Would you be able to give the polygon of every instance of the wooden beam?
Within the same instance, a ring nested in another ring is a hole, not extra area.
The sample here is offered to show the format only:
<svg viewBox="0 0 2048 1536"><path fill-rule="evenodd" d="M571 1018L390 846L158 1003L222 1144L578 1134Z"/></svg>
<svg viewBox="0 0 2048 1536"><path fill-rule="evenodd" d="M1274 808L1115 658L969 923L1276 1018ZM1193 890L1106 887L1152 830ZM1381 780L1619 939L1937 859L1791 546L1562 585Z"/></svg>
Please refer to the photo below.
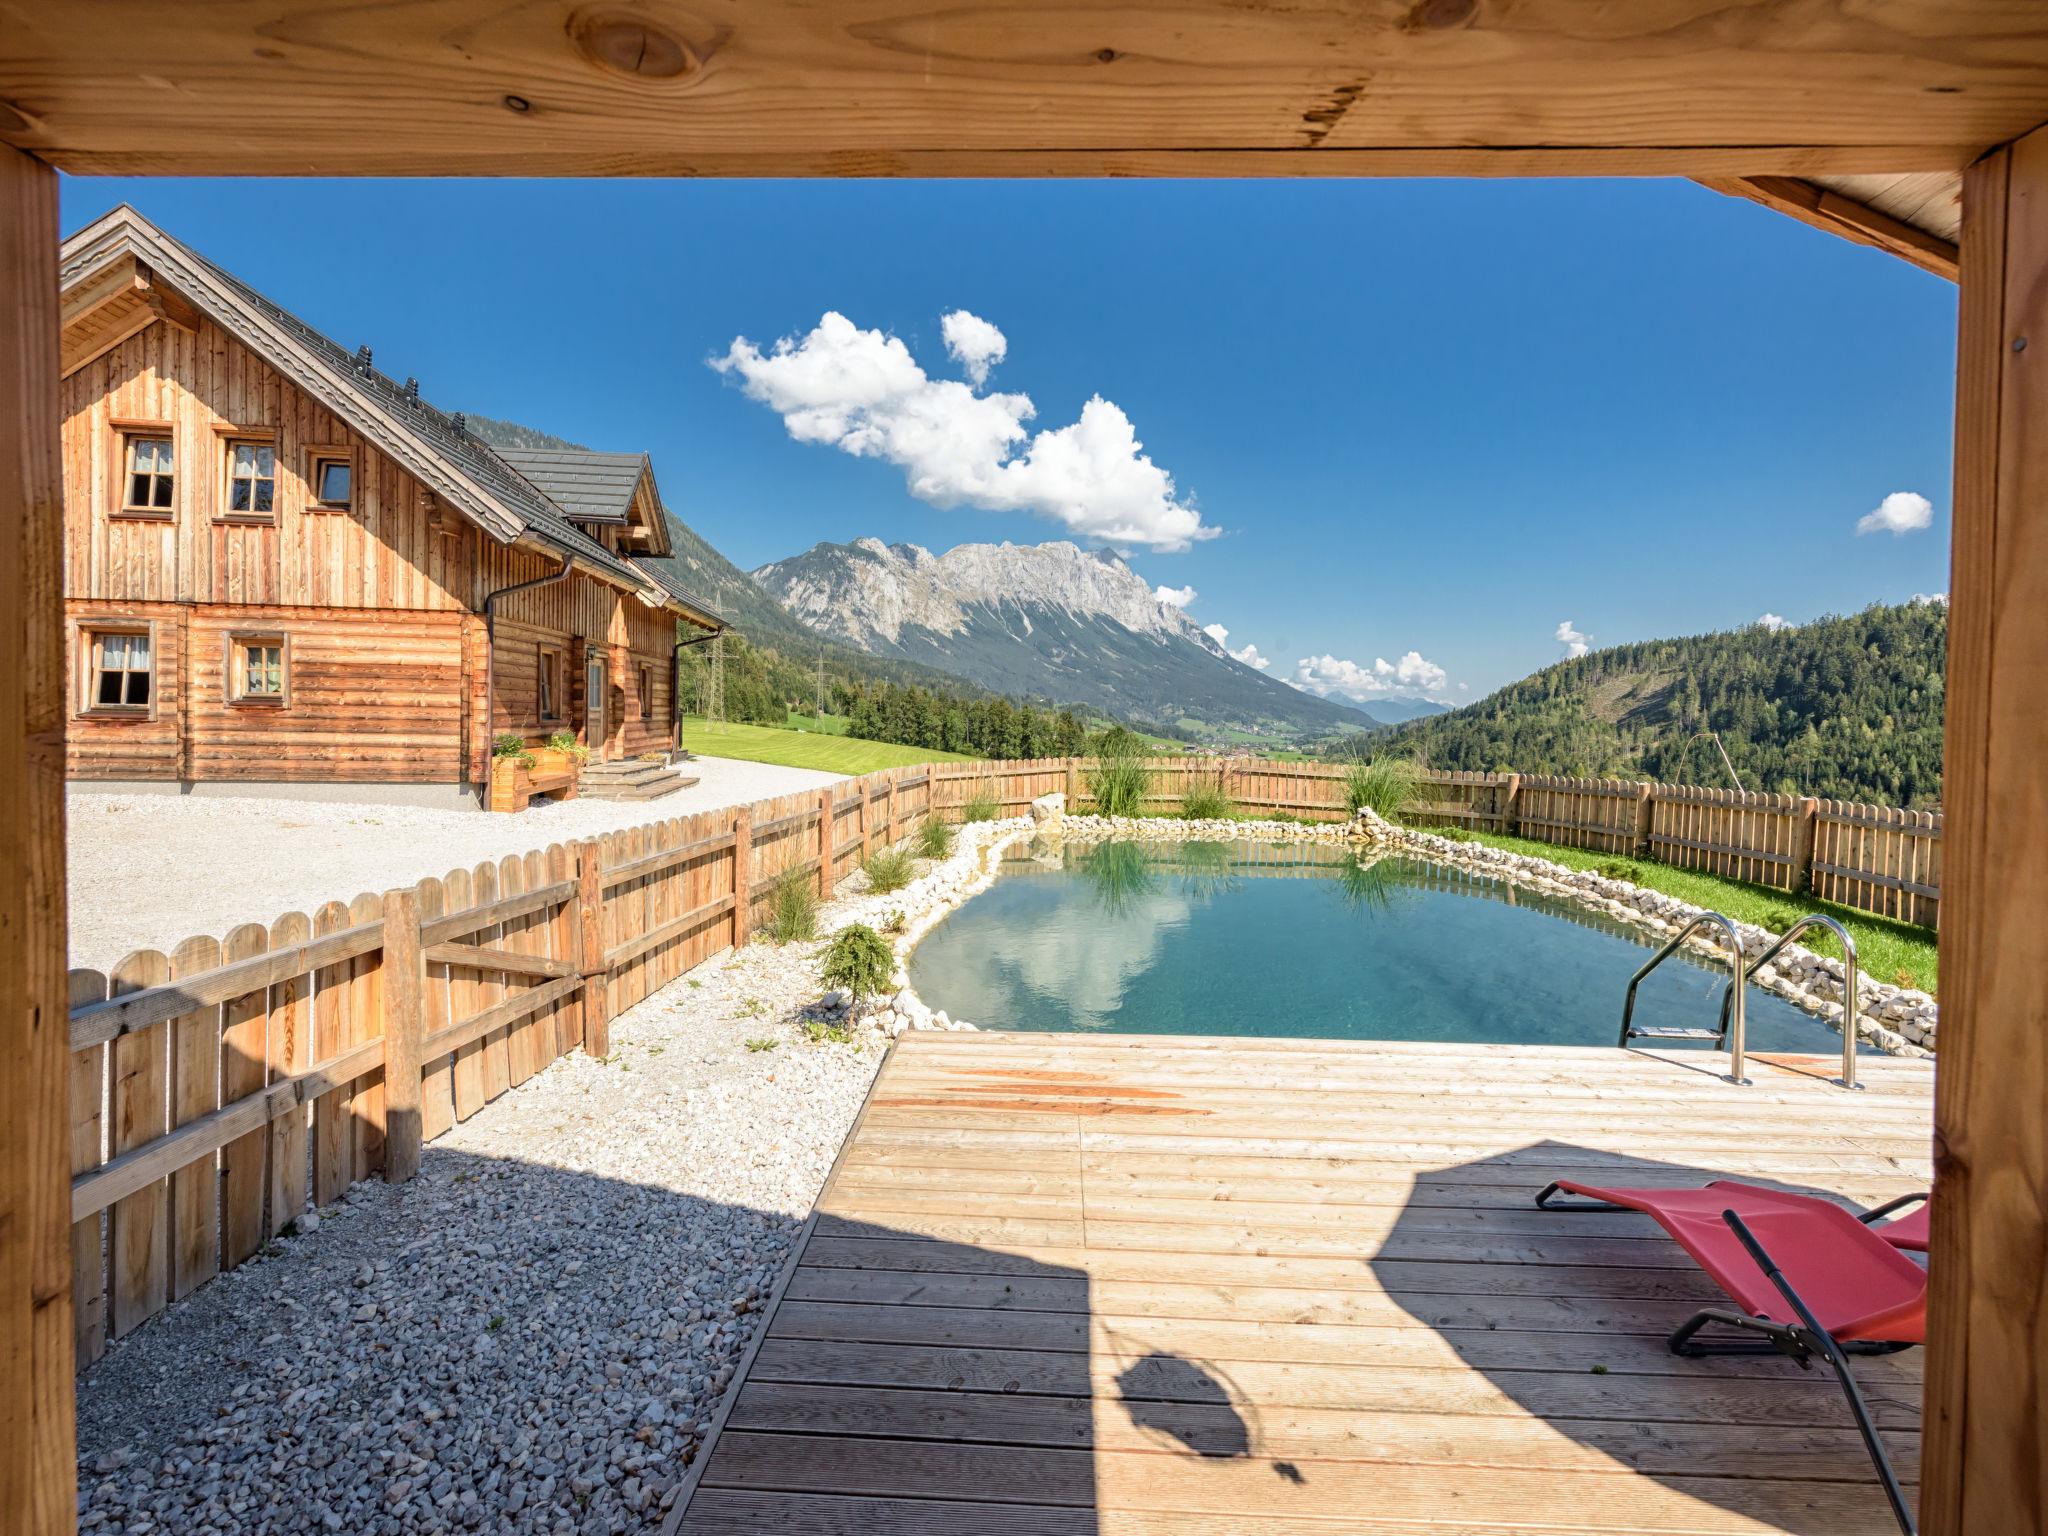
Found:
<svg viewBox="0 0 2048 1536"><path fill-rule="evenodd" d="M75 1520L73 1341L69 1198L67 1001L60 570L61 518L58 395L57 187L54 171L19 153L0 147L0 1506L9 1528L33 1536L70 1532Z"/></svg>
<svg viewBox="0 0 2048 1536"><path fill-rule="evenodd" d="M1945 772L1941 1048L1937 1078L1933 1228L1922 1508L1925 1536L2016 1536L2048 1529L2048 1465L2039 1454L2048 1426L2048 1143L2048 943L2039 921L2048 904L2048 710L2048 386L2048 129L2040 130L1975 164L1965 176Z"/></svg>
<svg viewBox="0 0 2048 1536"><path fill-rule="evenodd" d="M1951 169L2048 118L2048 18L2005 0L1890 0L1884 7L1665 0L1655 6L1588 6L1581 0L1363 0L1319 6L1251 7L1224 0L1111 0L1087 8L1036 0L907 7L899 0L645 0L629 8L476 0L367 7L238 0L193 9L146 0L72 0L65 5L11 6L0 54L0 137L77 174L835 174L839 175L1372 174L1811 174Z"/></svg>
<svg viewBox="0 0 2048 1536"><path fill-rule="evenodd" d="M1814 183L1793 177L1761 176L1730 178L1703 176L1695 178L1703 185L1727 195L1745 198L1828 232L1893 254L1952 282L1958 278L1958 246Z"/></svg>

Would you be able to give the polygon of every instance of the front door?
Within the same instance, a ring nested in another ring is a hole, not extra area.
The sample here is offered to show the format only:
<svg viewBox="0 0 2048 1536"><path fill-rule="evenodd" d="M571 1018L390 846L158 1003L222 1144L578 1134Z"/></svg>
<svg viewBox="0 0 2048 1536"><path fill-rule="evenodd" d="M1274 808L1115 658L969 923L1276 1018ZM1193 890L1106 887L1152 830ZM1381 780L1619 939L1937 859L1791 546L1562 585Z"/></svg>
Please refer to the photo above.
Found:
<svg viewBox="0 0 2048 1536"><path fill-rule="evenodd" d="M587 660L585 742L593 758L605 758L608 732L606 720L607 682L607 665L603 657L594 655Z"/></svg>

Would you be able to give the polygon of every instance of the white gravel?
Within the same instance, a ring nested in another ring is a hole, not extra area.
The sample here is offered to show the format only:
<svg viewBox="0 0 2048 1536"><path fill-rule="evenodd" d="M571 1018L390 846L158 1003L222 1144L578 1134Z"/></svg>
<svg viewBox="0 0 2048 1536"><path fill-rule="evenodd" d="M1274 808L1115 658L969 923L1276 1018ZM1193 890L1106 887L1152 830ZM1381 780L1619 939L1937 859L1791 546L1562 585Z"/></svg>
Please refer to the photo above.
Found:
<svg viewBox="0 0 2048 1536"><path fill-rule="evenodd" d="M238 923L270 923L288 911L312 912L320 903L375 893L550 844L839 782L844 775L701 756L684 768L701 783L653 802L538 802L516 815L345 802L73 792L66 803L71 966L104 970L135 949L169 950L190 935L223 936Z"/></svg>

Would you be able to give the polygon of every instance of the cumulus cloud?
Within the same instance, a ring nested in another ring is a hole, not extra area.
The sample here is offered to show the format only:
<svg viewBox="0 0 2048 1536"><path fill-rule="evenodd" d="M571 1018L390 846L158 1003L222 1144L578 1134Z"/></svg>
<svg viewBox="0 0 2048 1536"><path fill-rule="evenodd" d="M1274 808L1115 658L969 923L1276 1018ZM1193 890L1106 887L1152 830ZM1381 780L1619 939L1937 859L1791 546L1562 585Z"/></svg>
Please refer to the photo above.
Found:
<svg viewBox="0 0 2048 1536"><path fill-rule="evenodd" d="M1328 655L1298 659L1292 683L1296 687L1325 697L1335 694L1359 701L1399 691L1434 693L1446 689L1449 681L1446 671L1411 649L1394 664L1377 657L1369 666Z"/></svg>
<svg viewBox="0 0 2048 1536"><path fill-rule="evenodd" d="M1162 585L1155 589L1154 597L1163 606L1184 610L1199 594L1191 585L1175 588Z"/></svg>
<svg viewBox="0 0 2048 1536"><path fill-rule="evenodd" d="M1007 352L1007 339L995 325L965 310L954 310L941 318L942 337L948 354L962 365L969 378L976 387L984 385L993 366L1003 360Z"/></svg>
<svg viewBox="0 0 2048 1536"><path fill-rule="evenodd" d="M1568 659L1586 655L1590 648L1591 636L1576 629L1569 619L1559 623L1552 637L1564 647L1563 655Z"/></svg>
<svg viewBox="0 0 2048 1536"><path fill-rule="evenodd" d="M1024 426L1037 412L1024 393L981 392L965 381L929 377L901 341L830 311L803 338L784 337L765 352L742 336L709 365L738 380L747 396L778 412L792 438L893 464L904 472L911 494L935 506L1029 513L1055 519L1077 536L1116 547L1175 552L1218 533L1178 491L1170 474L1145 454L1127 415L1099 394L1066 426L1030 433ZM947 325L948 347L977 380L1000 353L1001 333L978 321Z"/></svg>
<svg viewBox="0 0 2048 1536"><path fill-rule="evenodd" d="M1945 592L1937 592L1932 594L1918 593L1913 595L1911 602L1918 603L1934 604L1946 607L1949 603L1949 594Z"/></svg>
<svg viewBox="0 0 2048 1536"><path fill-rule="evenodd" d="M1860 535L1876 532L1889 532L1896 536L1929 527L1932 519L1932 503L1919 493L1901 491L1888 494L1877 507L1863 516L1856 525L1856 533Z"/></svg>
<svg viewBox="0 0 2048 1536"><path fill-rule="evenodd" d="M1254 643L1248 643L1237 650L1228 647L1229 630L1220 623L1212 623L1203 627L1203 632L1207 635L1233 659L1256 670L1265 671L1271 666L1270 659L1262 655Z"/></svg>
<svg viewBox="0 0 2048 1536"><path fill-rule="evenodd" d="M1770 612L1766 612L1758 617L1754 624L1770 632L1777 632L1793 627L1790 622L1780 615Z"/></svg>

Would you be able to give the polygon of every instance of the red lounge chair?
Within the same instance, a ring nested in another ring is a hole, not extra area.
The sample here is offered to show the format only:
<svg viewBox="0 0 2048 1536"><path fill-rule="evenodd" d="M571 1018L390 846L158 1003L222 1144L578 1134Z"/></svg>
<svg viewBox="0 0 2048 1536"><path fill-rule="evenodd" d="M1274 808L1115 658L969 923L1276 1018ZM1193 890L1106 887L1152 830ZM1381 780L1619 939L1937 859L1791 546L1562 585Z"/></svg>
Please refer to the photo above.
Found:
<svg viewBox="0 0 2048 1536"><path fill-rule="evenodd" d="M1858 1219L1868 1225L1894 1247L1921 1252L1928 1252L1931 1205L1927 1193L1902 1196L1858 1215ZM1889 1221L1880 1221L1895 1211L1917 1202L1919 1208L1908 1215Z"/></svg>
<svg viewBox="0 0 2048 1536"><path fill-rule="evenodd" d="M1886 1237L1917 1221L1924 1245L1924 1211L1881 1230L1827 1200L1724 1180L1699 1189L1605 1188L1562 1179L1547 1186L1535 1199L1542 1209L1627 1209L1648 1215L1688 1252L1741 1309L1705 1308L1671 1334L1668 1347L1682 1356L1779 1350L1809 1369L1816 1358L1834 1370L1902 1531L1913 1536L1912 1515L1846 1360L1850 1353L1887 1353L1925 1342L1927 1274ZM1697 1336L1713 1325L1760 1337ZM1551 1203L1562 1192L1598 1205ZM1894 1202L1869 1216L1881 1215L1905 1202Z"/></svg>

